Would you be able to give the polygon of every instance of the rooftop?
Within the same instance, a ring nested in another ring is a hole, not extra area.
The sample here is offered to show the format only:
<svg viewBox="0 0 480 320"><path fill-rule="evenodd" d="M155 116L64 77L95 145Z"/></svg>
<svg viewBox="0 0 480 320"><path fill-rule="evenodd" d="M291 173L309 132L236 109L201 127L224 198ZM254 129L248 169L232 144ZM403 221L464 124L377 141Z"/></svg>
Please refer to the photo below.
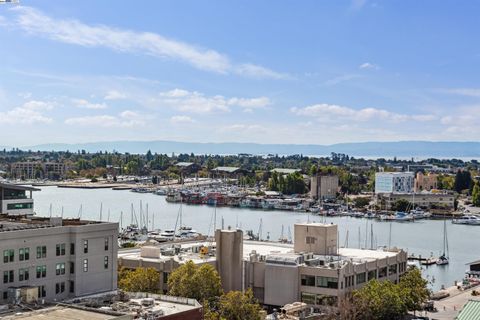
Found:
<svg viewBox="0 0 480 320"><path fill-rule="evenodd" d="M296 172L300 172L302 170L300 169L296 169L280 168L275 168L269 171L272 172L273 172L285 174L291 174Z"/></svg>
<svg viewBox="0 0 480 320"><path fill-rule="evenodd" d="M87 220L75 219L64 219L60 217L35 217L15 215L10 215L0 214L0 232L16 231L20 230L33 229L37 229L54 227L65 226L79 226L84 225L106 223L106 222L91 221Z"/></svg>
<svg viewBox="0 0 480 320"><path fill-rule="evenodd" d="M455 319L460 320L475 320L480 319L480 301L476 300L469 300L464 306L463 308Z"/></svg>
<svg viewBox="0 0 480 320"><path fill-rule="evenodd" d="M40 191L40 189L29 186L24 185L12 184L10 183L0 182L0 188L9 189L19 190L30 191Z"/></svg>
<svg viewBox="0 0 480 320"><path fill-rule="evenodd" d="M40 320L47 320L45 319L54 320L115 320L118 316L97 312L98 311L84 310L62 306L56 306L43 309L25 312L18 312L14 314L3 316L2 319L9 320L17 319Z"/></svg>
<svg viewBox="0 0 480 320"><path fill-rule="evenodd" d="M188 167L194 164L193 162L179 162L175 164L176 166L181 167Z"/></svg>
<svg viewBox="0 0 480 320"><path fill-rule="evenodd" d="M221 166L213 169L213 171L223 172L232 173L233 173L239 170L241 168L237 167L231 167Z"/></svg>

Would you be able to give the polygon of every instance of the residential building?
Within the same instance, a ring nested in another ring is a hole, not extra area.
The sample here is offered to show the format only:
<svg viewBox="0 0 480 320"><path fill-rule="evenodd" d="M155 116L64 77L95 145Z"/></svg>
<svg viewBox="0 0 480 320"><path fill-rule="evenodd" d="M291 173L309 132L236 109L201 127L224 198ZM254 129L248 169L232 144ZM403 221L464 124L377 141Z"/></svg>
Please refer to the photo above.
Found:
<svg viewBox="0 0 480 320"><path fill-rule="evenodd" d="M0 183L0 214L15 215L33 215L34 211L34 202L32 198L32 191L37 191L40 190L32 187L3 183Z"/></svg>
<svg viewBox="0 0 480 320"><path fill-rule="evenodd" d="M311 176L310 190L310 194L313 199L319 199L324 200L331 199L335 199L339 188L339 180L338 176L334 175L317 175L312 177Z"/></svg>
<svg viewBox="0 0 480 320"><path fill-rule="evenodd" d="M48 218L0 215L0 251L3 255L3 262L0 266L0 274L4 276L0 286L2 302L6 303L23 295L29 299L42 299L46 301L59 301L69 298L106 291L117 290L117 251L118 223L87 221L76 219L64 219L57 217Z"/></svg>
<svg viewBox="0 0 480 320"><path fill-rule="evenodd" d="M119 266L134 269L140 267L153 267L161 273L160 289L166 290L169 273L185 262L191 260L196 264L209 263L219 271L225 291L251 288L255 296L262 304L277 307L299 301L319 309L329 306L335 307L348 293L365 285L367 281L373 279L397 281L406 270L407 254L404 250L376 250L345 248L338 248L338 232L337 225L311 223L295 224L294 231L294 244L284 244L273 242L245 241L241 230L217 230L215 243L209 241L170 245L163 245L138 249L130 249L119 253Z"/></svg>
<svg viewBox="0 0 480 320"><path fill-rule="evenodd" d="M66 168L65 163L55 162L26 161L28 162L16 162L11 164L11 176L16 179L34 179L38 178L45 179L59 179L64 177L66 172Z"/></svg>
<svg viewBox="0 0 480 320"><path fill-rule="evenodd" d="M437 180L437 174L432 173L424 174L423 172L419 171L416 175L415 181L414 192L428 191L432 191L433 190L438 189Z"/></svg>
<svg viewBox="0 0 480 320"><path fill-rule="evenodd" d="M375 175L375 194L386 193L409 193L413 192L414 188L414 172L378 172Z"/></svg>
<svg viewBox="0 0 480 320"><path fill-rule="evenodd" d="M382 209L391 210L394 203L402 199L410 202L416 207L432 210L433 211L438 209L440 213L443 210L452 211L454 208L454 204L455 198L453 193L443 192L425 192L411 193L387 193L377 194L377 200L381 205Z"/></svg>

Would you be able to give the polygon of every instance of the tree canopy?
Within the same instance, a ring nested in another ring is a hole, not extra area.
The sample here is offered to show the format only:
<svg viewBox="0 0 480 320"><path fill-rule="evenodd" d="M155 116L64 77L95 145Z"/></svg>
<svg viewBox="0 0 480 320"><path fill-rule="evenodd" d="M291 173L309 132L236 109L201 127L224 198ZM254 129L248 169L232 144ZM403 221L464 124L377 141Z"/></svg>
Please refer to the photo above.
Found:
<svg viewBox="0 0 480 320"><path fill-rule="evenodd" d="M204 301L212 302L223 293L220 277L218 273L211 264L203 264L199 266L190 261L189 261L184 264L173 271L170 275L168 279L169 295L178 296L196 299L198 301L202 303Z"/></svg>
<svg viewBox="0 0 480 320"><path fill-rule="evenodd" d="M480 206L480 187L478 182L476 182L473 188L472 195L472 204L477 207Z"/></svg>
<svg viewBox="0 0 480 320"><path fill-rule="evenodd" d="M244 293L237 291L231 291L221 296L218 303L207 311L205 314L205 320L262 320L261 311L262 311L261 307L257 301L253 296L253 294L250 288Z"/></svg>
<svg viewBox="0 0 480 320"><path fill-rule="evenodd" d="M152 268L138 268L134 270L130 270L123 268L119 272L118 284L120 289L131 292L145 292L156 293L159 287L160 275L156 269Z"/></svg>

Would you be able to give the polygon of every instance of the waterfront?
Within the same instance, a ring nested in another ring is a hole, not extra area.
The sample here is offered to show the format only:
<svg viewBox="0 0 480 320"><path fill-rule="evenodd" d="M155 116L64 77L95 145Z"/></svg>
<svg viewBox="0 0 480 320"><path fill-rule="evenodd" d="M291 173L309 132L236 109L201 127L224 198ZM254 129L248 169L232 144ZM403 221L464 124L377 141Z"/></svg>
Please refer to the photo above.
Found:
<svg viewBox="0 0 480 320"><path fill-rule="evenodd" d="M148 203L150 225L154 222L155 228L166 229L173 228L176 222L180 204L166 202L165 197L149 193L136 193L124 190L98 189L75 189L51 187L41 187L41 192L34 192L36 215L49 215L51 205L52 215L60 216L63 208L64 217L78 217L80 206L83 219L99 219L101 205L103 219L107 219L110 209L110 221L119 221L123 210L123 226L129 224L131 219L131 208L132 203L138 216L141 201L145 210ZM348 230L348 247L365 247L366 242L371 246L371 226L373 226L373 242L379 246L388 245L390 237L392 245L408 250L409 254L421 255L426 258L431 255L438 256L442 250L443 228L443 220L424 220L413 222L383 222L370 219L363 219L347 217L326 217L326 222L339 224L339 245L345 246ZM257 233L262 219L262 233L264 240L269 232L271 240L279 239L284 225L284 235L288 237L288 226L293 231L293 223L308 221L319 221L324 218L300 212L256 210L226 207L216 207L217 227L221 226L222 217L225 227L239 225L244 230L252 230ZM423 273L430 278L434 277L433 289L438 290L442 285L451 286L455 280L460 280L463 276L466 268L465 264L479 258L480 252L476 239L480 228L475 226L454 225L449 220L447 224L450 256L450 266L430 266ZM212 222L214 206L183 205L183 224L191 226L199 232L212 234ZM364 238L368 233L368 240Z"/></svg>

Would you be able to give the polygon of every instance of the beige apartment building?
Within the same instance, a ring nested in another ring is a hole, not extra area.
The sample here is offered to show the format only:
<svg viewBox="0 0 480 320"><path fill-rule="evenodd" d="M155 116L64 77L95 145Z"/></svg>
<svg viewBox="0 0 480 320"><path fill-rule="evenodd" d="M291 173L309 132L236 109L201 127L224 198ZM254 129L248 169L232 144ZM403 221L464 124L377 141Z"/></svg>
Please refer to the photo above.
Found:
<svg viewBox="0 0 480 320"><path fill-rule="evenodd" d="M430 191L434 190L438 188L437 179L437 174L431 173L425 174L420 171L416 173L415 181L414 192Z"/></svg>
<svg viewBox="0 0 480 320"><path fill-rule="evenodd" d="M64 177L66 171L66 167L64 163L56 162L25 161L27 162L16 162L11 164L11 174L13 178L18 179L33 179L37 178L48 179L58 179Z"/></svg>
<svg viewBox="0 0 480 320"><path fill-rule="evenodd" d="M411 193L391 193L379 194L377 195L378 203L382 203L382 209L391 210L393 204L399 200L405 200L413 203L415 207L419 207L425 209L452 210L454 209L454 204L455 198L453 193L439 192L425 192Z"/></svg>
<svg viewBox="0 0 480 320"><path fill-rule="evenodd" d="M180 265L190 260L197 264L209 263L218 269L225 291L252 289L255 297L263 304L271 306L279 306L298 301L304 302L316 308L327 306L336 306L348 292L361 287L369 280L376 279L397 282L407 267L407 253L402 250L376 250L345 248L338 248L337 225L307 223L294 225L294 244L284 244L272 242L244 241L242 230L216 230L216 242L191 242L186 244L166 245L136 249L120 250L118 260L119 266L132 269L140 267L152 267L161 272L160 289L167 291L168 274Z"/></svg>
<svg viewBox="0 0 480 320"><path fill-rule="evenodd" d="M310 187L310 194L313 199L319 199L324 200L331 199L335 199L339 188L339 180L338 176L334 175L317 175L312 177L311 176Z"/></svg>
<svg viewBox="0 0 480 320"><path fill-rule="evenodd" d="M76 219L48 218L0 215L0 252L3 256L0 272L4 279L0 281L1 303L8 303L17 302L22 300L31 302L36 300L59 301L69 298L107 291L116 290L117 284L118 224L80 220Z"/></svg>

